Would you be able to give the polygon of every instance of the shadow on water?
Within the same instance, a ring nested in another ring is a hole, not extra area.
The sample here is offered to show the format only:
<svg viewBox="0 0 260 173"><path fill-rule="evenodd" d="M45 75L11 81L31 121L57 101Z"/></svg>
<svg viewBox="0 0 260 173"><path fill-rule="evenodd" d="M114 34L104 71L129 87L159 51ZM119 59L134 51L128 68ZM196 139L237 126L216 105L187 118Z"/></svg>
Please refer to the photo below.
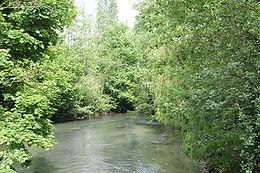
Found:
<svg viewBox="0 0 260 173"><path fill-rule="evenodd" d="M45 157L38 156L33 159L33 164L30 169L30 173L56 173L56 169L54 165L55 164L51 162Z"/></svg>

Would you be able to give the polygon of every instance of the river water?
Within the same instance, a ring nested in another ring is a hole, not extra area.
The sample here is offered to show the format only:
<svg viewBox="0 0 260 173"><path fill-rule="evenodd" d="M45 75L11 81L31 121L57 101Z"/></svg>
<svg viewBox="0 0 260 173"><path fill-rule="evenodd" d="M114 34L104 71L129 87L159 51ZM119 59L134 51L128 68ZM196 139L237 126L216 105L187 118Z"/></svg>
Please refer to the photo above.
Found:
<svg viewBox="0 0 260 173"><path fill-rule="evenodd" d="M60 124L55 124L55 145L50 151L33 150L33 165L28 169L21 169L17 172L26 173L201 173L195 162L191 160L182 153L179 148L179 143L167 137L172 136L174 132L169 128L156 124L150 124L143 121L131 119L124 114L118 114L80 121L69 122Z"/></svg>

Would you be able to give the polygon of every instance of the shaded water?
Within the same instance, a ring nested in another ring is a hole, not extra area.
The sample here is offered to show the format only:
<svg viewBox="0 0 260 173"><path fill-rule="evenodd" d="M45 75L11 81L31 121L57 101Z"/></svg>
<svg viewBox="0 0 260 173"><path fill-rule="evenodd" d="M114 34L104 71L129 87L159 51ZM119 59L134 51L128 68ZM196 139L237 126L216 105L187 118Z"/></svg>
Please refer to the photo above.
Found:
<svg viewBox="0 0 260 173"><path fill-rule="evenodd" d="M171 136L171 131L163 126L154 124L152 125L144 124L131 119L122 114L100 117L98 118L71 122L60 124L56 124L55 137L56 145L49 151L41 151L37 150L33 151L33 164L30 169L22 169L18 171L22 173L200 173L199 169L194 162L189 159L182 154L177 143L172 143L171 140L167 139L167 135Z"/></svg>

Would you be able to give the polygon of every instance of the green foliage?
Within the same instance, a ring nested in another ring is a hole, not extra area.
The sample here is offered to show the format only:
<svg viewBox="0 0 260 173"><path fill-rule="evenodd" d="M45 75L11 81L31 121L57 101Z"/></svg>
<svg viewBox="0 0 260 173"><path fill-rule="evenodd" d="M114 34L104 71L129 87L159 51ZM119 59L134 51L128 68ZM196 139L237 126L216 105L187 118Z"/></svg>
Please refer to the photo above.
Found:
<svg viewBox="0 0 260 173"><path fill-rule="evenodd" d="M81 14L75 22L72 26L68 28L69 37L71 32L73 32L74 37L72 40L68 40L67 46L67 55L73 59L78 60L76 61L80 64L74 66L76 67L79 65L82 67L81 73L77 77L74 82L76 92L74 96L75 100L74 105L71 110L71 114L75 117L82 117L80 116L99 114L108 112L114 107L111 100L111 97L103 92L104 90L104 78L100 72L99 69L100 62L102 61L98 55L98 51L96 41L96 37L90 34L93 34L87 31L93 31L91 24L92 23L91 18L87 17L81 17L85 14ZM86 28L88 28L86 32L84 32ZM77 26L83 26L84 23L83 28Z"/></svg>
<svg viewBox="0 0 260 173"><path fill-rule="evenodd" d="M96 76L92 76L88 75L86 76L82 76L77 83L78 93L76 104L76 108L74 110L74 114L82 115L86 114L89 115L98 114L108 112L113 106L111 103L111 98L107 95L103 93L103 87L100 80Z"/></svg>
<svg viewBox="0 0 260 173"><path fill-rule="evenodd" d="M68 115L73 107L76 100L75 96L77 92L77 88L75 87L74 82L79 76L81 70L79 62L66 56L59 51L56 52L59 53L54 60L46 60L42 63L31 63L29 67L25 69L21 69L21 73L19 77L23 84L15 96L15 102L14 107L9 111L4 112L1 117L1 127L5 127L1 131L0 135L1 139L1 156L3 159L3 166L7 168L13 164L13 160L16 160L24 166L28 166L28 160L31 156L24 144L30 147L33 146L48 149L52 144L52 140L53 135L51 131L52 127L50 119L54 113L60 116Z"/></svg>
<svg viewBox="0 0 260 173"><path fill-rule="evenodd" d="M33 3L35 7L27 7L26 2L17 5L14 0L12 6L17 8L9 8L8 2L1 2L0 5L3 7L0 12L1 16L0 25L1 31L0 36L1 38L0 43L0 47L6 49L10 49L10 53L14 60L21 60L28 59L35 60L39 59L41 54L45 51L48 46L56 44L58 42L59 32L63 30L63 26L70 24L75 14L73 8L73 1L62 0L58 1L54 0L46 0L36 1L32 0L27 2Z"/></svg>
<svg viewBox="0 0 260 173"><path fill-rule="evenodd" d="M11 171L13 164L17 162L24 166L29 166L31 155L27 148L32 146L47 149L52 145L53 141L52 125L50 120L61 120L74 119L82 116L105 113L111 111L121 112L134 109L150 118L170 125L174 124L182 127L184 143L182 147L187 154L198 160L206 162L210 167L212 172L256 172L259 168L259 83L259 3L255 0L242 1L238 0L175 0L143 0L137 7L140 13L137 17L136 34L124 25L117 22L117 12L116 1L99 1L98 5L97 22L98 37L93 31L91 18L82 13L71 26L66 29L65 39L68 43L56 45L60 42L59 36L65 26L70 25L75 15L73 1L61 0L28 0L17 4L18 1L0 1L0 76L0 158L1 162L0 171ZM34 7L28 7L28 3L32 3Z"/></svg>
<svg viewBox="0 0 260 173"><path fill-rule="evenodd" d="M0 173L16 173L14 170L10 169L0 169Z"/></svg>
<svg viewBox="0 0 260 173"><path fill-rule="evenodd" d="M91 18L87 17L88 18L82 17L86 15L81 14L75 24L68 28L69 32L74 31L74 36L73 41L69 42L69 46L68 53L76 59L79 59L84 65L84 73L78 80L76 84L80 93L77 97L76 109L73 109L73 112L78 115L85 114L95 114L104 112L115 111L119 112L128 110L134 108L133 105L137 98L136 89L142 75L141 72L142 51L140 47L139 39L125 25L118 23L110 22L111 26L106 26L98 36L90 33L84 32L84 28L89 28L92 32L91 25ZM82 26L83 22L85 25L82 33L82 28L76 26Z"/></svg>
<svg viewBox="0 0 260 173"><path fill-rule="evenodd" d="M118 24L105 30L99 40L98 45L99 55L102 60L100 63L100 71L104 78L104 92L112 97L116 107L116 111L125 111L133 109L133 103L137 100L135 90L137 86L140 81L141 75L140 64L141 57L136 46L138 45L133 34L128 29L124 24Z"/></svg>
<svg viewBox="0 0 260 173"><path fill-rule="evenodd" d="M72 1L60 0L62 1L50 0L32 1L0 1L0 27L1 31L0 36L0 86L1 90L0 97L0 145L1 171L5 168L10 169L15 162L19 163L23 166L28 166L31 155L27 148L32 146L44 149L48 149L52 144L53 133L51 131L53 127L49 119L62 105L66 104L68 99L66 101L58 102L63 95L70 95L70 91L69 84L73 79L66 70L70 70L70 73L75 72L60 65L55 65L51 59L58 56L47 52L55 52L49 49L49 47L59 42L59 34L63 29L64 26L70 24L75 14ZM60 103L54 106L54 102ZM46 54L50 54L49 58Z"/></svg>
<svg viewBox="0 0 260 173"><path fill-rule="evenodd" d="M116 0L98 0L97 17L97 28L99 32L100 33L101 33L109 27L115 25L118 21L118 13L117 4Z"/></svg>
<svg viewBox="0 0 260 173"><path fill-rule="evenodd" d="M115 26L108 27L101 32L98 36L85 34L74 38L74 40L68 51L70 55L84 64L84 73L78 80L76 85L79 89L79 93L77 97L76 109L73 109L74 114L80 115L89 114L97 114L111 111L124 112L130 109L134 109L133 104L136 100L136 88L140 80L141 75L140 64L142 56L140 55L141 49L137 47L139 46L138 40L134 34L123 24L115 24ZM74 25L68 30L73 30L78 35L77 33L81 33L80 29L74 27L78 25ZM85 21L76 21L81 23Z"/></svg>
<svg viewBox="0 0 260 173"><path fill-rule="evenodd" d="M255 172L259 166L259 147L259 82L259 34L259 24L255 21L259 21L259 3L253 0L245 1L234 0L230 1L223 0L219 1L214 0L208 1L177 1L145 0L138 5L139 12L137 28L138 33L146 33L149 39L149 46L145 49L150 50L149 63L150 86L146 93L152 98L151 105L155 112L153 118L166 124L177 124L182 127L184 134L184 143L183 148L186 153L199 160L207 161L210 166L219 172L238 172L239 168L243 172ZM141 105L145 102L140 100Z"/></svg>

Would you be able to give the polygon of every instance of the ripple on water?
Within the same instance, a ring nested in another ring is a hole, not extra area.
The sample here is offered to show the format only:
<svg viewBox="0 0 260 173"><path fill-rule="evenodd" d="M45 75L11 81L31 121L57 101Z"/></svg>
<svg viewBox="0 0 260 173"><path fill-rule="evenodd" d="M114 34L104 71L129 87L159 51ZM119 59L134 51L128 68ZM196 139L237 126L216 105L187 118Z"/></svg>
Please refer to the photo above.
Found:
<svg viewBox="0 0 260 173"><path fill-rule="evenodd" d="M19 169L19 173L105 173L200 173L199 169L193 161L183 155L179 148L179 144L171 142L170 137L174 134L168 129L160 124L152 125L143 122L141 123L130 119L124 115L113 115L100 118L71 122L60 124L56 124L56 131L55 140L57 144L49 151L33 150L33 164L30 169Z"/></svg>

